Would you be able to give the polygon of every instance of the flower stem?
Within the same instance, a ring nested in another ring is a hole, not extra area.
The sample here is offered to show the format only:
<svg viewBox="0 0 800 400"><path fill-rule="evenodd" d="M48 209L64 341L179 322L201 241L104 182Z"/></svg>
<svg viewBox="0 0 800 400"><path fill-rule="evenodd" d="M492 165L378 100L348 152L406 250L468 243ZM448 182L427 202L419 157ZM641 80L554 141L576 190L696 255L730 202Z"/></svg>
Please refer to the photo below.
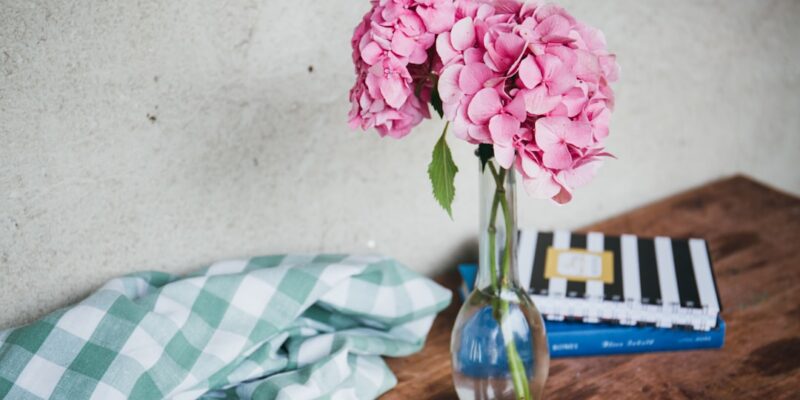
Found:
<svg viewBox="0 0 800 400"><path fill-rule="evenodd" d="M490 222L487 230L489 241L489 253L490 258L489 262L490 266L490 277L492 290L495 295L499 293L498 288L498 282L496 260L496 228L495 223L497 215L498 205L500 201L500 196L498 192L495 192L492 205L490 217Z"/></svg>
<svg viewBox="0 0 800 400"><path fill-rule="evenodd" d="M511 279L511 256L513 235L515 234L513 224L509 223L511 216L509 206L506 197L502 196L500 200L506 226L506 245L504 250L502 276L502 281L501 283L503 287L508 287Z"/></svg>
<svg viewBox="0 0 800 400"><path fill-rule="evenodd" d="M489 241L489 252L490 278L492 293L492 299L493 315L498 322L502 321L500 298L501 291L498 285L498 281L496 249L496 222L500 200L504 193L500 190L496 189L493 199L490 216L490 221L487 230ZM498 180L497 172L494 166L490 162L489 166L495 179L496 188L502 188L502 179Z"/></svg>
<svg viewBox="0 0 800 400"><path fill-rule="evenodd" d="M514 229L510 207L507 200L504 186L507 170L502 168L498 171L491 161L488 165L495 180L496 188L491 211L488 230L489 242L490 270L494 301L492 306L494 310L493 314L499 325L505 341L509 369L517 399L524 400L531 400L531 395L525 366L518 352L512 332L504 328L504 323L511 323L507 320L510 310L509 301L502 298L503 289L508 289L511 282L511 263ZM495 224L498 210L498 202L502 210L506 229L504 253L502 257L502 270L498 289L496 262L496 228Z"/></svg>

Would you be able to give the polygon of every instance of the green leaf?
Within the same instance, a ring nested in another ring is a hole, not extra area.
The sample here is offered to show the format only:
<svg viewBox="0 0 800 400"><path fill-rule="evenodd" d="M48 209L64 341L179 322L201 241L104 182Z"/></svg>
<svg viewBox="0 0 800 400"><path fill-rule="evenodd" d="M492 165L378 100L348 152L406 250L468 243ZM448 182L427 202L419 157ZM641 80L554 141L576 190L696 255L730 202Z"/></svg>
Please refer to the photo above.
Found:
<svg viewBox="0 0 800 400"><path fill-rule="evenodd" d="M435 84L433 90L431 100L431 104L440 117L441 119L443 116L443 106L442 101L440 95L438 91L438 85Z"/></svg>
<svg viewBox="0 0 800 400"><path fill-rule="evenodd" d="M489 160L494 157L493 148L492 144L480 143L477 150L477 154L481 162L481 171L483 172Z"/></svg>
<svg viewBox="0 0 800 400"><path fill-rule="evenodd" d="M443 132L436 144L433 151L433 157L428 169L428 173L433 187L433 195L442 207L447 211L449 216L452 218L452 211L451 207L455 194L454 179L458 169L452 158L451 152L446 141L446 135L449 123L445 127Z"/></svg>

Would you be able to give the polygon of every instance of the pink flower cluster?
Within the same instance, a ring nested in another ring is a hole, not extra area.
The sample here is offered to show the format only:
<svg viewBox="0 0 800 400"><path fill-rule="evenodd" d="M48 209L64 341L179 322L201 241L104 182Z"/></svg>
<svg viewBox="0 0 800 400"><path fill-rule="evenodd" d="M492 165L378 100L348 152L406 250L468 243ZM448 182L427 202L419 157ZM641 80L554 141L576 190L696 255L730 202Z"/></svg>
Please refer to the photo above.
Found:
<svg viewBox="0 0 800 400"><path fill-rule="evenodd" d="M451 123L456 136L471 143L492 145L497 162L504 168L515 168L522 176L524 186L530 195L563 203L571 201L573 189L587 183L594 175L605 153L602 143L607 136L614 97L609 84L619 78L615 56L609 53L602 33L577 21L561 7L550 4L522 3L512 0L479 1L475 0L381 0L357 29L353 44L358 80L350 96L354 106L350 116L352 124L364 128L375 127L383 135L402 137L424 118L429 117L426 103L430 100L430 85L426 85L431 74L438 76L438 89L446 117ZM435 40L435 53L428 50Z"/></svg>
<svg viewBox="0 0 800 400"><path fill-rule="evenodd" d="M366 129L374 127L382 136L403 137L424 118L431 118L427 104L431 100L432 84L430 78L432 61L429 52L435 42L436 35L449 30L455 21L455 6L453 0L372 0L373 8L356 28L352 41L353 51L353 61L356 67L357 81L349 96L353 106L349 116L351 126Z"/></svg>

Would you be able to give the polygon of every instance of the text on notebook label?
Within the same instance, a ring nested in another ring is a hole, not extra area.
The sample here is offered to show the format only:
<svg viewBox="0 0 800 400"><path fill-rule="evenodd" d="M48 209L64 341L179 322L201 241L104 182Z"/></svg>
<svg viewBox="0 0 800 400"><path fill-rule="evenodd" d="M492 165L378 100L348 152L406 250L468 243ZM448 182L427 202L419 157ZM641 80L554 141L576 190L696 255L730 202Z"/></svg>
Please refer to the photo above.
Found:
<svg viewBox="0 0 800 400"><path fill-rule="evenodd" d="M573 248L563 249L549 247L547 251L545 266L545 278L549 279L558 278L562 278L571 281L587 282L590 281L600 281L611 285L614 281L614 254L610 251L604 251L596 252Z"/></svg>
<svg viewBox="0 0 800 400"><path fill-rule="evenodd" d="M579 277L590 279L599 279L602 274L602 259L600 255L589 253L580 253L566 252L559 254L557 265L557 270L559 274L564 276Z"/></svg>

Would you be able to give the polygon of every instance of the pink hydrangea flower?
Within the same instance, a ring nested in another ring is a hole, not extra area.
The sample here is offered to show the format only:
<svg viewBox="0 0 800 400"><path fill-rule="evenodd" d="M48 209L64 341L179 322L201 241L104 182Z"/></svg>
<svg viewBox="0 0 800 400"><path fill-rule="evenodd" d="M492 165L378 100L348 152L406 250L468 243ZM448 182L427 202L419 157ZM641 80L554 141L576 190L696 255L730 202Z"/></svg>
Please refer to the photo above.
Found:
<svg viewBox="0 0 800 400"><path fill-rule="evenodd" d="M353 108L350 115L351 124L364 128L375 127L381 135L401 137L428 115L426 103L430 100L430 74L438 76L437 89L442 102L445 118L451 121L454 135L470 143L492 145L498 164L504 168L514 168L522 175L524 188L533 196L552 199L560 204L570 201L574 189L590 181L608 153L603 150L603 141L609 134L610 115L614 105L614 95L610 85L618 79L619 71L614 54L609 53L602 32L579 22L560 6L551 4L523 3L512 0L382 0L373 2L373 9L355 31L353 45L358 80L351 93ZM416 73L409 72L410 64Z"/></svg>
<svg viewBox="0 0 800 400"><path fill-rule="evenodd" d="M573 189L589 181L601 163L600 158L609 155L602 150L602 141L608 134L608 125L613 102L613 93L608 85L618 78L618 70L614 56L607 52L604 38L599 31L581 24L559 6L551 5L520 4L512 1L485 3L459 2L456 22L451 31L438 35L436 42L436 50L443 64L438 85L448 119L454 120L454 135L470 142L492 144L497 162L504 168L515 167L523 176L523 185L532 196L550 198L559 203L570 201Z"/></svg>
<svg viewBox="0 0 800 400"><path fill-rule="evenodd" d="M350 126L365 129L375 128L381 136L402 138L424 119L430 117L428 105L431 99L432 87L430 76L432 63L428 54L435 42L435 34L450 29L455 18L455 6L452 0L382 0L373 2L373 7L355 29L352 41L353 55L357 78L356 82L350 93L351 109L349 116Z"/></svg>

